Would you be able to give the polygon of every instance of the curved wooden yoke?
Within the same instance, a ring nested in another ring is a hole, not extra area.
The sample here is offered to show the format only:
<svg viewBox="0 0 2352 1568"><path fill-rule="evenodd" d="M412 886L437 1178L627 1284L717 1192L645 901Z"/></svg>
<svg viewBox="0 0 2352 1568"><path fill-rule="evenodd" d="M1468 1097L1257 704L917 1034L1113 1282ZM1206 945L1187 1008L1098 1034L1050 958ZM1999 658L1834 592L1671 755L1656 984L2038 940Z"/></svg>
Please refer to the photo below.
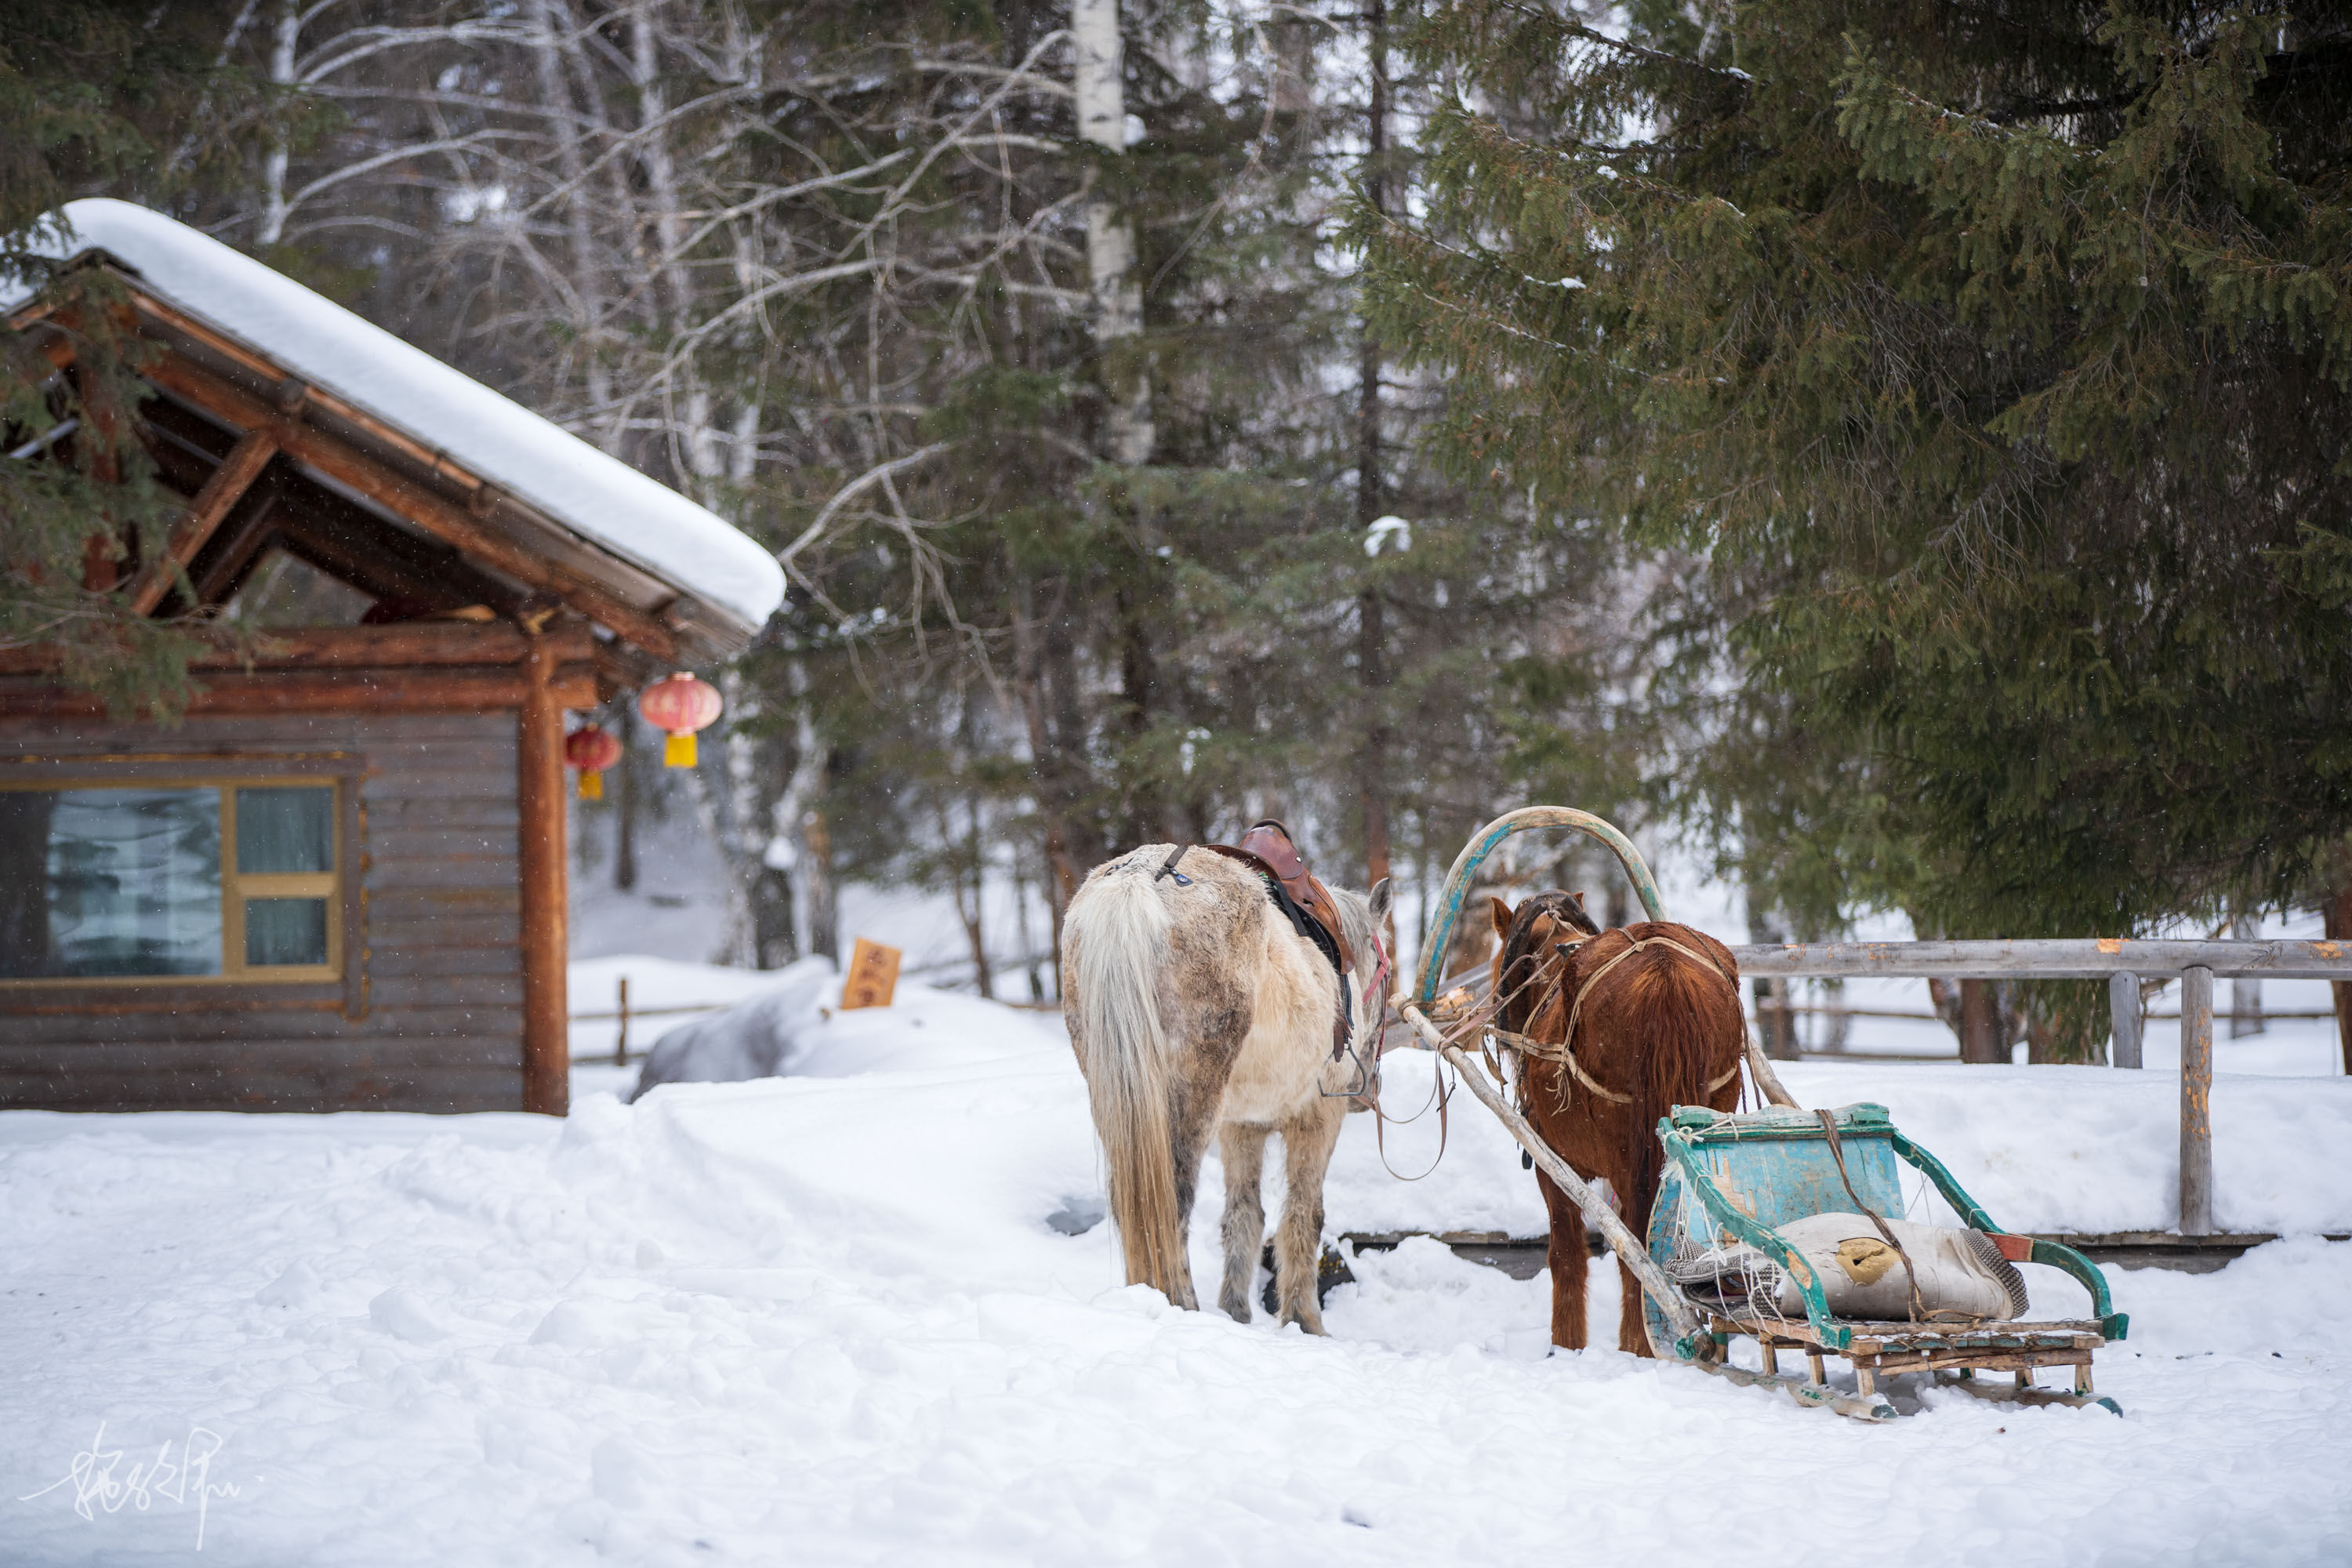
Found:
<svg viewBox="0 0 2352 1568"><path fill-rule="evenodd" d="M1641 854L1620 830L1600 816L1572 808L1537 805L1513 811L1493 820L1467 842L1451 868L1442 889L1432 930L1424 935L1422 955L1423 973L1414 999L1423 1009L1433 1004L1443 979L1444 955L1475 872L1496 847L1513 834L1538 828L1568 828L1583 833L1609 847L1619 858L1649 919L1662 921L1664 916L1654 881Z"/></svg>

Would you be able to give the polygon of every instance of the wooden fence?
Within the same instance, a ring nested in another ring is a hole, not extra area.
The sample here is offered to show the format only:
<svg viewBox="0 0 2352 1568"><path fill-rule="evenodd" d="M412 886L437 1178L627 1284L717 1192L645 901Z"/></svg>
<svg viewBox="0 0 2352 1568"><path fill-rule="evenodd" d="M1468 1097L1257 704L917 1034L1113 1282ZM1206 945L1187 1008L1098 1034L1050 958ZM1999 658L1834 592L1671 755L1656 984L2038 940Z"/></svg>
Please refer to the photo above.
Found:
<svg viewBox="0 0 2352 1568"><path fill-rule="evenodd" d="M2352 943L2326 941L2176 941L2116 939L1803 943L1734 946L1743 979L1853 977L1983 979L2106 979L2115 1023L2114 1068L2141 1068L2139 981L2143 978L2178 979L2181 982L2179 1231L2185 1236L2214 1235L2210 1115L2213 1030L2212 982L2217 977L2352 981Z"/></svg>

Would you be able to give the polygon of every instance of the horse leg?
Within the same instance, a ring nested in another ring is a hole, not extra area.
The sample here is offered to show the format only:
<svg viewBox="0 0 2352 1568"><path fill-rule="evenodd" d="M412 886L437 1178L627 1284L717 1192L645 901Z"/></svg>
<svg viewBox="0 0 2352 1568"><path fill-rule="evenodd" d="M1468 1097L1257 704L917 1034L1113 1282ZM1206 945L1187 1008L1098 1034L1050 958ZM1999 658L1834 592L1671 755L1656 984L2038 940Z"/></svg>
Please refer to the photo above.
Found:
<svg viewBox="0 0 2352 1568"><path fill-rule="evenodd" d="M1559 1348L1580 1351L1588 1345L1586 1286L1589 1262L1585 1221L1576 1205L1538 1168L1538 1182L1550 1219L1547 1260L1552 1283L1551 1344Z"/></svg>
<svg viewBox="0 0 2352 1568"><path fill-rule="evenodd" d="M1205 1135L1197 1131L1192 1138L1178 1136L1171 1139L1178 1214L1177 1236L1188 1242L1201 1163L1204 1152ZM1198 1299L1187 1251L1176 1272L1171 1297L1171 1304L1188 1310L1198 1310Z"/></svg>
<svg viewBox="0 0 2352 1568"><path fill-rule="evenodd" d="M1276 1235L1276 1278L1281 1322L1297 1322L1307 1334L1324 1335L1318 1289L1324 1219L1323 1187L1328 1166L1344 1120L1343 1100L1319 1100L1308 1111L1281 1127L1286 1158L1286 1193L1282 1215Z"/></svg>
<svg viewBox="0 0 2352 1568"><path fill-rule="evenodd" d="M1270 1129L1229 1121L1222 1126L1218 1136L1227 1196L1222 1226L1224 1268L1218 1303L1230 1318L1242 1323L1252 1321L1252 1299L1264 1237L1265 1217L1261 1187L1265 1141Z"/></svg>

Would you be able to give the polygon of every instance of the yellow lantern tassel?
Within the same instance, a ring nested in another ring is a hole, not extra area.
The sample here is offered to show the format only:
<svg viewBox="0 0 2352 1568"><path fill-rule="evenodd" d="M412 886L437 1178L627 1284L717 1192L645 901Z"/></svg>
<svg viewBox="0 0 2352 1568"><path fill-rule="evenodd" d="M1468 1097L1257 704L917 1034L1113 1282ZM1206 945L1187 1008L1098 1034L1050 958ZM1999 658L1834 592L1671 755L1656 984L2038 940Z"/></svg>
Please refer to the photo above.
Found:
<svg viewBox="0 0 2352 1568"><path fill-rule="evenodd" d="M581 773L577 791L578 799L593 801L601 800L603 796L601 771L587 770Z"/></svg>
<svg viewBox="0 0 2352 1568"><path fill-rule="evenodd" d="M692 767L698 765L697 736L693 732L669 734L665 742L664 763L666 767Z"/></svg>

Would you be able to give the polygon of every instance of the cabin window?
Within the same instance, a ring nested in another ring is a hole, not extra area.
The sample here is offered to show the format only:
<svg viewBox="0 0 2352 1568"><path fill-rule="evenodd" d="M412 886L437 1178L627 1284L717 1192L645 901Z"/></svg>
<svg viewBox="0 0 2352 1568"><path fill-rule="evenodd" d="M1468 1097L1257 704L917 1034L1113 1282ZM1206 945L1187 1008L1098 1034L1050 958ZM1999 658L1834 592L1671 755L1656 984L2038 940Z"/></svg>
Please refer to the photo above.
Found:
<svg viewBox="0 0 2352 1568"><path fill-rule="evenodd" d="M0 982L168 980L315 981L340 976L341 952L338 784L332 780L275 780L0 787Z"/></svg>

